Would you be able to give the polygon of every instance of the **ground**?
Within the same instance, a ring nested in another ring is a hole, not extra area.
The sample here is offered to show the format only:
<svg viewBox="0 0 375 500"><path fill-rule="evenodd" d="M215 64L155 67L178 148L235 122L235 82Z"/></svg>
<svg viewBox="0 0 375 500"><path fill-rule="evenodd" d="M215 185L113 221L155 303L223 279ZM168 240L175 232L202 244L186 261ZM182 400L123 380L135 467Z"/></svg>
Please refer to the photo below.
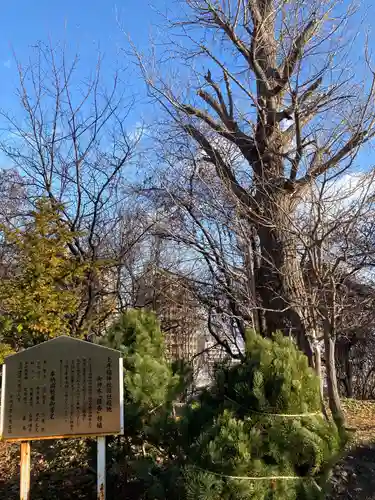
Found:
<svg viewBox="0 0 375 500"><path fill-rule="evenodd" d="M347 418L348 426L354 430L351 442L347 452L335 469L332 479L332 486L333 490L328 497L331 500L375 500L375 401L366 401L344 400L343 404Z"/></svg>
<svg viewBox="0 0 375 500"><path fill-rule="evenodd" d="M38 445L33 445L33 465L32 500L84 500L95 499L95 466L91 459L82 464L80 456L87 456L88 451L87 442L76 440L72 443L68 441L46 442L38 449ZM331 481L332 489L326 500L375 500L375 401L366 402L350 400L344 400L343 404L348 421L349 427L353 429L353 434L350 446L340 462L335 468ZM15 500L19 499L18 452L19 446L0 442L0 499ZM109 486L116 485L115 494L109 494L108 498L121 498L121 500L131 500L133 496L130 491L129 486L123 491L119 490L116 470L113 466L108 478Z"/></svg>

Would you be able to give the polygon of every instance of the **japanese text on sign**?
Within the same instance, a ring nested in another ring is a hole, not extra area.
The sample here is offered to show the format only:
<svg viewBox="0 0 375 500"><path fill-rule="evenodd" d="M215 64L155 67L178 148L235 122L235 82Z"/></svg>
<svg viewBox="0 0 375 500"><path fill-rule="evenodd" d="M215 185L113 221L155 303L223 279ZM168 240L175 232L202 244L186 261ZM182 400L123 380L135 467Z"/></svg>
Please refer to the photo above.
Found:
<svg viewBox="0 0 375 500"><path fill-rule="evenodd" d="M120 406L120 352L67 337L58 338L6 358L6 376L3 418L3 437L8 440L17 439L32 439L62 436L114 434L119 433L121 425Z"/></svg>

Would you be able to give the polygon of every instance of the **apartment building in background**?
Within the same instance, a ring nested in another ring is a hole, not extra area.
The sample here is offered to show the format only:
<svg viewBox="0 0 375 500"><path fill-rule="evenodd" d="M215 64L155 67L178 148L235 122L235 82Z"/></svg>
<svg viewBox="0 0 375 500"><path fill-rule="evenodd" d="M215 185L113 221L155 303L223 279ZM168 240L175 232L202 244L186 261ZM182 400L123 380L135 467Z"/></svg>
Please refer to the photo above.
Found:
<svg viewBox="0 0 375 500"><path fill-rule="evenodd" d="M154 311L160 320L161 328L165 335L167 354L170 360L184 359L189 361L205 348L204 323L204 318L195 299L184 278L158 269L151 269L144 274L138 287L136 306Z"/></svg>
<svg viewBox="0 0 375 500"><path fill-rule="evenodd" d="M210 384L214 370L216 364L222 361L226 355L224 349L216 343L208 330L208 319L206 310L199 304L189 286L189 282L186 278L151 267L142 277L138 284L137 291L136 307L140 307L154 311L160 320L161 328L165 335L165 341L168 359L172 360L182 359L192 363L194 374L194 383L197 388L206 386Z"/></svg>

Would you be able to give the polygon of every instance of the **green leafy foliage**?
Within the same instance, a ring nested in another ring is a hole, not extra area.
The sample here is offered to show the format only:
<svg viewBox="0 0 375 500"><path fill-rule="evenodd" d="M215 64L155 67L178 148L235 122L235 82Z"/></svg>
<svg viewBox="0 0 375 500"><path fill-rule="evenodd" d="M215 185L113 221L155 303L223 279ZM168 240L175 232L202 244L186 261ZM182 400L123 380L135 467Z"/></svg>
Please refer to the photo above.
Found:
<svg viewBox="0 0 375 500"><path fill-rule="evenodd" d="M319 381L308 365L306 357L296 348L292 341L280 335L276 335L273 340L261 338L253 332L249 332L246 347L246 358L243 363L230 367L224 367L217 371L215 385L200 396L197 407L188 407L181 422L180 435L186 458L183 476L184 480L184 499L189 500L197 499L214 500L240 500L244 499L265 500L321 499L328 474L343 445L336 426L326 419L320 411ZM248 477L273 477L269 479L252 480ZM287 476L294 479L276 479L280 476Z"/></svg>
<svg viewBox="0 0 375 500"><path fill-rule="evenodd" d="M4 359L8 356L12 354L14 354L14 352L13 350L8 344L0 343L0 364L1 366L4 362Z"/></svg>
<svg viewBox="0 0 375 500"><path fill-rule="evenodd" d="M37 202L35 211L31 215L31 219L23 228L0 226L4 245L13 249L12 261L9 266L10 270L2 279L0 290L0 331L3 341L16 349L29 346L62 334L69 334L71 322L76 316L79 308L86 266L69 253L68 247L76 235L61 221L62 207L54 204L45 198Z"/></svg>

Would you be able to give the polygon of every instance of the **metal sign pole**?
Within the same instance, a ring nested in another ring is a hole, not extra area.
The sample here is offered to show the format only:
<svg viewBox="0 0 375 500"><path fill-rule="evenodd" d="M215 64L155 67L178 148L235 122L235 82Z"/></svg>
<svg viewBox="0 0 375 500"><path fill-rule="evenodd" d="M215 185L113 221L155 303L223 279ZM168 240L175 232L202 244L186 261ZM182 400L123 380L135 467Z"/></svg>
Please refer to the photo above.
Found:
<svg viewBox="0 0 375 500"><path fill-rule="evenodd" d="M97 439L97 500L105 500L106 498L106 436L98 436Z"/></svg>
<svg viewBox="0 0 375 500"><path fill-rule="evenodd" d="M31 464L30 441L21 442L20 475L20 500L30 500L30 468Z"/></svg>
<svg viewBox="0 0 375 500"><path fill-rule="evenodd" d="M120 395L119 393L120 413L120 435L124 435L124 369L123 358L119 358L119 389Z"/></svg>
<svg viewBox="0 0 375 500"><path fill-rule="evenodd" d="M4 432L5 409L5 393L6 373L6 366L7 365L3 364L2 369L2 380L1 391L0 422L0 437L2 437Z"/></svg>

